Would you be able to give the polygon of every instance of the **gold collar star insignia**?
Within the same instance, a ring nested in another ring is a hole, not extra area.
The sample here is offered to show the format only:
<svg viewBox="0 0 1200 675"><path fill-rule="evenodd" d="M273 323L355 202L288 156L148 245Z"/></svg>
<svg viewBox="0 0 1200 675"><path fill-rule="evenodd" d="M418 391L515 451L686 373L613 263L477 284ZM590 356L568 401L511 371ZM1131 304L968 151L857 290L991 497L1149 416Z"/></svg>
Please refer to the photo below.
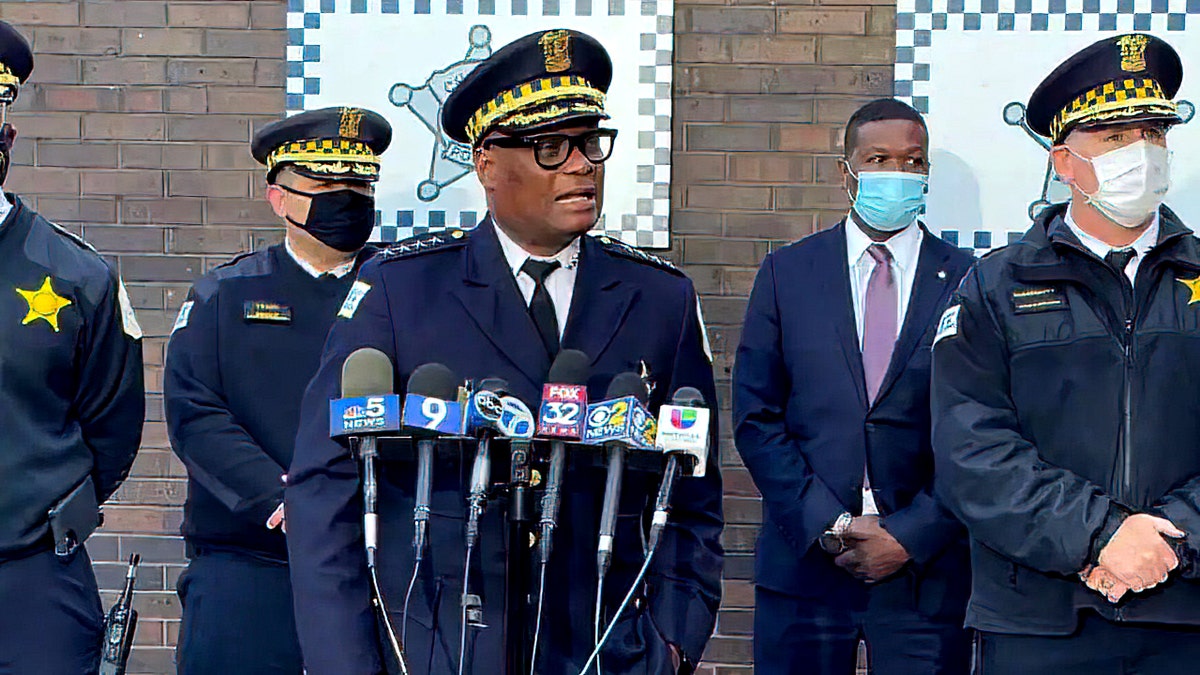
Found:
<svg viewBox="0 0 1200 675"><path fill-rule="evenodd" d="M53 289L51 283L51 278L46 276L40 288L34 290L14 289L28 302L29 310L21 324L26 325L38 319L43 319L52 327L55 332L59 332L58 315L61 309L72 304L70 300L57 294Z"/></svg>
<svg viewBox="0 0 1200 675"><path fill-rule="evenodd" d="M1191 294L1187 304L1190 305L1200 302L1200 275L1196 275L1198 276L1192 279L1177 278L1178 281L1188 288Z"/></svg>

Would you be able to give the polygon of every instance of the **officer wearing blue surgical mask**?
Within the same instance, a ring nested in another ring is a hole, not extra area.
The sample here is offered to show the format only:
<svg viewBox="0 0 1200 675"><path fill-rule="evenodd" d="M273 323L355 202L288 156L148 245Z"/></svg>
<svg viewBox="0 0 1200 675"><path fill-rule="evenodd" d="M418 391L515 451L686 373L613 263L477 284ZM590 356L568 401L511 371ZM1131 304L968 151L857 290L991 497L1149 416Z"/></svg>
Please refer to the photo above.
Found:
<svg viewBox="0 0 1200 675"><path fill-rule="evenodd" d="M1046 208L1020 240L981 259L965 279L941 321L933 349L933 436L939 496L966 526L971 538L973 589L966 624L979 631L978 671L994 675L1099 675L1125 673L1192 674L1200 656L1200 512L1200 379L1200 241L1163 202L1170 184L1166 131L1181 121L1174 98L1184 75L1178 53L1164 40L1144 33L1110 36L1081 50L1054 69L1033 92L1026 109L1029 128L1049 139L1054 170L1071 189L1071 201Z"/></svg>
<svg viewBox="0 0 1200 675"><path fill-rule="evenodd" d="M919 112L898 100L880 99L862 106L847 123L842 164L851 208L842 223L771 253L761 266L749 303L733 376L735 444L764 499L768 522L758 542L754 644L756 669L775 675L810 673L854 675L860 639L866 642L871 671L883 675L966 675L970 661L970 636L962 627L969 586L965 533L934 496L929 414L929 347L941 312L973 257L927 232L917 220L924 204L928 170L926 125Z"/></svg>

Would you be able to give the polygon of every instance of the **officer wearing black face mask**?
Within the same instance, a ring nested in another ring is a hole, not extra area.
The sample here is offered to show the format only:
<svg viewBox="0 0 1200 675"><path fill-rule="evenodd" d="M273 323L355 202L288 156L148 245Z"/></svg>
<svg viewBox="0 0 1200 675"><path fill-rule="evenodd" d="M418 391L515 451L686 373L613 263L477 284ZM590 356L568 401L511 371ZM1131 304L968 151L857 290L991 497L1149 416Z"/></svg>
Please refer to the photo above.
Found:
<svg viewBox="0 0 1200 675"><path fill-rule="evenodd" d="M177 318L167 352L164 393L171 444L188 469L189 487L183 530L191 563L177 584L183 612L177 659L180 675L243 673L299 675L303 670L295 627L284 534L283 477L291 460L302 394L317 365L324 339L360 267L375 251L366 245L375 224L373 189L383 153L391 141L391 127L378 113L354 108L331 108L305 112L264 127L253 140L252 155L267 167L267 200L286 226L285 242L237 258L217 268L195 283Z"/></svg>

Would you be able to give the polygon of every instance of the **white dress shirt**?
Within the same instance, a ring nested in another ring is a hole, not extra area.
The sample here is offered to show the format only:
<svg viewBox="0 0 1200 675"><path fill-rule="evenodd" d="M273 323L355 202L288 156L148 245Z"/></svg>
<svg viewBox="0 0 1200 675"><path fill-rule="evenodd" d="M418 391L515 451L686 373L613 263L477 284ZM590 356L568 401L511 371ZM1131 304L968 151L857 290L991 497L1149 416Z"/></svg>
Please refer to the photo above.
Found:
<svg viewBox="0 0 1200 675"><path fill-rule="evenodd" d="M883 242L876 242L870 239L853 220L851 216L847 216L845 223L851 290L860 349L864 339L865 299L869 280L877 262L866 250L872 245L878 243L886 247L892 256L891 264L893 276L899 283L898 293L897 336L902 328L906 317L907 307L915 281L915 275L924 233L915 222Z"/></svg>
<svg viewBox="0 0 1200 675"><path fill-rule="evenodd" d="M326 272L322 272L301 257L293 248L290 243L290 239L285 237L285 250L289 255L297 264L303 270L314 278L318 278L324 274L330 274L337 278L343 278L353 270L356 260L356 258L330 269Z"/></svg>
<svg viewBox="0 0 1200 675"><path fill-rule="evenodd" d="M4 222L14 207L12 203L10 203L6 195L0 194L0 223Z"/></svg>
<svg viewBox="0 0 1200 675"><path fill-rule="evenodd" d="M845 222L851 291L860 350L863 344L865 317L865 302L868 284L877 263L867 250L870 246L877 243L886 247L890 254L893 279L899 282L898 292L897 337L902 329L915 280L915 275L924 233L916 222L882 242L876 242L869 238L854 221L852 215L848 215ZM862 515L875 515L879 513L872 490L868 467L864 478Z"/></svg>
<svg viewBox="0 0 1200 675"><path fill-rule="evenodd" d="M1151 223L1134 242L1128 246L1120 247L1114 247L1082 230L1075 222L1068 207L1064 215L1065 223L1085 247L1103 261L1110 251L1133 248L1135 255L1126 266L1124 273L1133 285L1137 271L1145 256L1158 242L1160 226L1160 218L1157 210Z"/></svg>
<svg viewBox="0 0 1200 675"><path fill-rule="evenodd" d="M560 340L564 332L572 300L578 265L578 260L581 244L579 237L554 256L546 257L532 255L521 247L508 236L500 226L494 228L507 263L527 306L531 301L536 288L536 282L530 275L521 272L522 267L529 258L545 262L558 261L561 265L546 277L545 284L555 310Z"/></svg>

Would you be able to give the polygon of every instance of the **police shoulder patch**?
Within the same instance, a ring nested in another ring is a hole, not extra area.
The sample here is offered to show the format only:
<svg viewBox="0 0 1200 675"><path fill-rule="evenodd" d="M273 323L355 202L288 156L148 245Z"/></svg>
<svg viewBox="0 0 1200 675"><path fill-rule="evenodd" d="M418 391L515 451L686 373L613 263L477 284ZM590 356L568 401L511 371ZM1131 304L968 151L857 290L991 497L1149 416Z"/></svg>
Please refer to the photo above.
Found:
<svg viewBox="0 0 1200 675"><path fill-rule="evenodd" d="M668 260L660 256L649 253L606 235L600 235L595 238L605 251L612 255L628 259L662 269L678 276L685 276L683 272L676 267Z"/></svg>
<svg viewBox="0 0 1200 675"><path fill-rule="evenodd" d="M372 285L357 279L353 284L343 304L337 314L338 317L349 319L353 318L360 304L363 299L371 289Z"/></svg>
<svg viewBox="0 0 1200 675"><path fill-rule="evenodd" d="M189 322L191 312L194 305L194 301L189 299L182 304L180 311L174 323L172 330L172 334L181 329L186 328Z"/></svg>
<svg viewBox="0 0 1200 675"><path fill-rule="evenodd" d="M383 249L374 257L382 262L406 258L435 251L459 247L467 243L468 237L465 231L457 229L453 229L415 236L395 243Z"/></svg>
<svg viewBox="0 0 1200 675"><path fill-rule="evenodd" d="M958 321L961 308L961 304L956 304L947 308L944 312L938 324L937 330L932 344L936 346L942 339L957 336L958 334Z"/></svg>

